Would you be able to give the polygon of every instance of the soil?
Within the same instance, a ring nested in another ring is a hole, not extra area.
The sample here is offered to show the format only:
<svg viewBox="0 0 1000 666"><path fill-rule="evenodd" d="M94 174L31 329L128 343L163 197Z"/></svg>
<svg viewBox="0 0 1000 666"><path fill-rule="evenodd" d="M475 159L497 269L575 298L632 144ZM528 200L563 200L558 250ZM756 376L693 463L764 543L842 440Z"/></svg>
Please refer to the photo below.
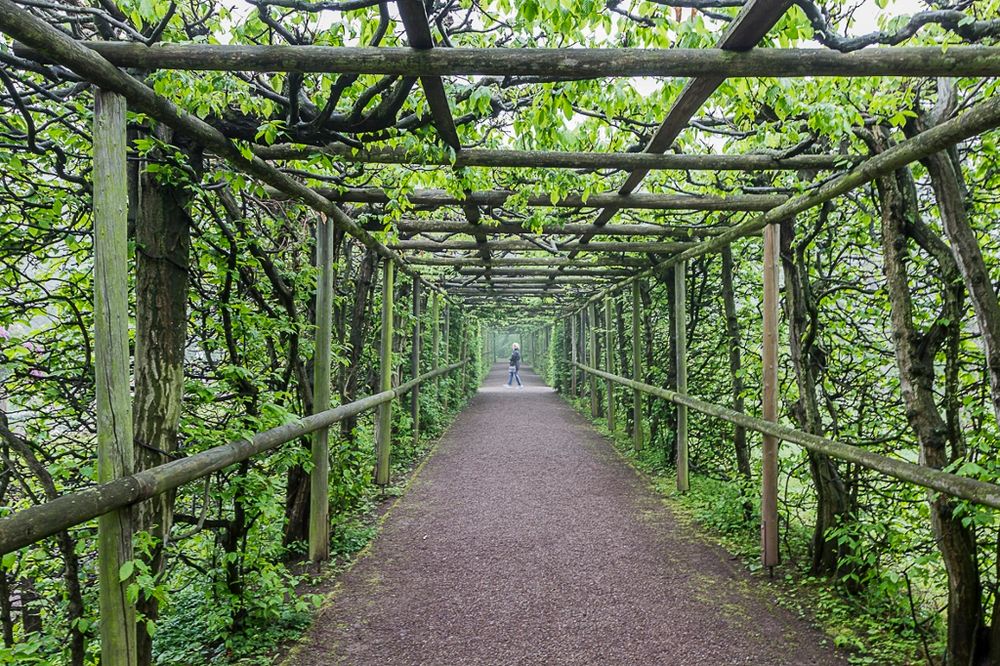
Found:
<svg viewBox="0 0 1000 666"><path fill-rule="evenodd" d="M768 600L766 591L730 555L675 518L664 502L589 424L527 368L522 371L525 389L505 388L506 364L496 366L387 518L382 532L356 565L343 574L330 602L286 662L290 666L349 665L600 664L765 664L770 665L847 664L818 629Z"/></svg>

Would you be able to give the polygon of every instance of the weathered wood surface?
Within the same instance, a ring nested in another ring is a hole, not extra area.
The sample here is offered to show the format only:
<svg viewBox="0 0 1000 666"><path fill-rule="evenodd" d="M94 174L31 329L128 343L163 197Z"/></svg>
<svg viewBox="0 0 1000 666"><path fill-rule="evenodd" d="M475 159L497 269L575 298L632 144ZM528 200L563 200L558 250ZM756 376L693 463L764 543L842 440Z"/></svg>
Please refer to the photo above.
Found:
<svg viewBox="0 0 1000 666"><path fill-rule="evenodd" d="M422 314L422 296L419 281L414 281L412 287L412 305L413 325L411 343L411 371L414 378L419 377L423 342ZM420 385L416 384L410 395L410 402L413 444L416 448L420 441L421 417L420 404Z"/></svg>
<svg viewBox="0 0 1000 666"><path fill-rule="evenodd" d="M674 331L676 343L676 387L678 392L687 394L687 307L686 263L682 262L674 266ZM678 491L685 492L689 489L688 413L686 406L677 404L676 439L676 486Z"/></svg>
<svg viewBox="0 0 1000 666"><path fill-rule="evenodd" d="M632 352L632 370L633 380L637 382L642 378L642 367L640 333L640 310L641 306L640 283L636 280L632 285L631 322ZM633 446L636 451L641 450L643 443L642 408L642 399L639 390L633 390Z"/></svg>
<svg viewBox="0 0 1000 666"><path fill-rule="evenodd" d="M8 553L105 514L145 500L307 435L408 393L414 386L460 368L467 359L424 374L398 387L256 434L252 438L239 440L93 487L89 489L62 496L55 500L29 508L0 519L0 555Z"/></svg>
<svg viewBox="0 0 1000 666"><path fill-rule="evenodd" d="M316 221L316 241L315 262L318 273L315 299L316 315L315 347L313 369L313 414L326 412L330 408L331 385L331 367L333 280L333 225L323 215ZM329 559L330 524L329 517L329 428L321 428L313 434L311 450L310 494L309 559L313 562L320 562Z"/></svg>
<svg viewBox="0 0 1000 666"><path fill-rule="evenodd" d="M379 387L381 392L391 391L393 366L393 334L394 317L393 313L394 287L394 263L384 261L381 312L381 335L379 372L380 376ZM390 478L390 463L392 436L392 400L379 405L377 409L375 430L376 464L374 479L375 484L383 486L388 485Z"/></svg>
<svg viewBox="0 0 1000 666"><path fill-rule="evenodd" d="M683 48L657 49L623 48L464 48L430 49L428 32L428 46L418 46L409 28L407 32L413 47L334 47L307 45L282 45L156 44L149 46L132 42L80 42L117 66L147 70L164 69L215 71L376 74L430 77L465 75L545 77L554 80L577 80L616 77L788 77L814 76L851 77L886 76L925 77L983 77L1000 75L1000 49L993 47L905 47L877 48L841 53L827 49L756 49L746 53L718 48L701 49ZM16 44L15 55L47 64L55 60L43 51Z"/></svg>
<svg viewBox="0 0 1000 666"><path fill-rule="evenodd" d="M394 224L394 228L401 233L460 233L515 234L528 236L577 235L588 233L606 236L642 236L688 238L710 237L725 231L727 227L709 227L679 226L642 223L598 226L587 224L546 225L539 229L529 229L515 224L485 224L480 227L474 227L466 222L451 220L402 220ZM384 227L378 223L367 223L362 226L369 231L385 231Z"/></svg>
<svg viewBox="0 0 1000 666"><path fill-rule="evenodd" d="M989 507L1000 509L1000 486L877 454L858 447L800 431L796 429L754 417L686 395L614 375L576 363L581 370L596 374L638 391L684 405L697 411L781 440L799 445L805 448L879 472L887 476Z"/></svg>
<svg viewBox="0 0 1000 666"><path fill-rule="evenodd" d="M612 192L597 192L585 197L579 194L568 194L553 201L549 194L533 194L522 199L525 206L533 207L599 208L612 205L621 209L728 211L767 211L787 201L787 197L776 195L735 194L726 196L637 193L624 195ZM421 189L406 193L405 200L416 206L458 206L471 204L496 207L506 205L511 198L515 198L515 202L521 199L521 193L508 190L489 190L473 191L460 198L444 189ZM379 188L354 188L342 189L320 188L316 191L331 201L348 203L385 204L396 200L395 195ZM286 194L269 190L278 199L287 198Z"/></svg>
<svg viewBox="0 0 1000 666"><path fill-rule="evenodd" d="M631 257L591 257L575 260L563 257L543 256L523 256L519 257L503 257L491 259L490 267L554 267L563 266L584 268L601 267L649 267L653 264L647 258ZM407 262L412 265L426 265L487 268L487 264L476 257L470 256L454 256L448 257L426 256L406 256Z"/></svg>
<svg viewBox="0 0 1000 666"><path fill-rule="evenodd" d="M764 233L763 283L762 400L762 414L765 421L778 422L778 351L779 301L777 268L779 260L779 240L780 226L769 224ZM762 564L768 567L776 566L779 562L778 523L778 477L779 473L778 438L765 432L763 439L762 455L761 534Z"/></svg>
<svg viewBox="0 0 1000 666"><path fill-rule="evenodd" d="M403 148L384 148L358 149L342 143L332 143L321 146L286 144L275 144L268 146L254 146L255 155L270 160L306 160L322 154L350 163L405 164L437 166L508 168L624 169L721 171L824 170L846 168L860 160L859 156L837 155L798 155L784 158L769 154L662 154L618 152L610 153L593 152L480 149L464 148L454 155L429 156L425 150L416 151Z"/></svg>
<svg viewBox="0 0 1000 666"><path fill-rule="evenodd" d="M604 368L606 372L612 373L614 369L612 314L612 301L610 296L605 298L603 306L604 341ZM606 384L607 426L609 431L613 433L616 429L616 408L614 400L614 383L607 379Z"/></svg>
<svg viewBox="0 0 1000 666"><path fill-rule="evenodd" d="M112 92L96 90L94 105L93 139L94 320L94 355L98 458L98 482L105 483L131 475L134 470L132 407L130 384L128 287L129 280L127 167L126 160L126 103L124 98ZM122 566L133 559L131 510L124 507L101 516L98 526L98 569L101 648L103 662L117 666L131 666L137 663L135 608L126 591L133 578L119 576Z"/></svg>
<svg viewBox="0 0 1000 666"><path fill-rule="evenodd" d="M493 268L489 269L490 274L497 280L506 277L528 276L541 277L561 276L570 277L619 277L631 275L632 271L626 270L595 267L597 268L571 268L558 271L551 268ZM483 268L459 268L455 271L460 275L473 277L485 275L487 271Z"/></svg>
<svg viewBox="0 0 1000 666"><path fill-rule="evenodd" d="M633 252L656 253L677 253L693 247L693 243L674 242L640 241L635 242L621 241L593 242L583 245L578 240L559 243L550 242L541 247L530 240L510 239L487 241L488 246L495 250L528 251L540 251L547 247L557 250L577 250L591 252ZM403 240L390 244L391 249L405 251L461 251L476 250L480 247L478 241L448 240L443 241L423 240Z"/></svg>

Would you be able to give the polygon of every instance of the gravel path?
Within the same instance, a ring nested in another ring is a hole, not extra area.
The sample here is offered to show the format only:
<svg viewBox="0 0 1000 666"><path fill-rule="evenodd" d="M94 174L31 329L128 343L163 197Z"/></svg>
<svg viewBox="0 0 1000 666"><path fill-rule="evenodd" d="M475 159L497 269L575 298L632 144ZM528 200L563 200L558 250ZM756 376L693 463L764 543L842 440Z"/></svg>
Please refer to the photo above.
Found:
<svg viewBox="0 0 1000 666"><path fill-rule="evenodd" d="M846 664L820 632L768 601L763 591L720 548L698 539L691 529L679 524L658 496L615 454L610 445L529 370L524 370L525 390L503 388L506 364L496 367L390 515L374 545L341 580L334 597L287 663L294 666L349 665L598 664L788 664Z"/></svg>

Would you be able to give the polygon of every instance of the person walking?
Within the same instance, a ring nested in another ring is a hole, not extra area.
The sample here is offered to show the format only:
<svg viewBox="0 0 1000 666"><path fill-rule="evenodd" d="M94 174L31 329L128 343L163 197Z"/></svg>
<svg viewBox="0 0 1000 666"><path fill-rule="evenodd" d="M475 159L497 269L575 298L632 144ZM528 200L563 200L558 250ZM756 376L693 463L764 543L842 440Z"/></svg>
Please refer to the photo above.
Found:
<svg viewBox="0 0 1000 666"><path fill-rule="evenodd" d="M521 359L520 347L518 343L512 343L512 353L510 357L508 382L504 385L507 387L512 387L512 383L516 379L518 387L523 389L523 385L519 376L519 371Z"/></svg>

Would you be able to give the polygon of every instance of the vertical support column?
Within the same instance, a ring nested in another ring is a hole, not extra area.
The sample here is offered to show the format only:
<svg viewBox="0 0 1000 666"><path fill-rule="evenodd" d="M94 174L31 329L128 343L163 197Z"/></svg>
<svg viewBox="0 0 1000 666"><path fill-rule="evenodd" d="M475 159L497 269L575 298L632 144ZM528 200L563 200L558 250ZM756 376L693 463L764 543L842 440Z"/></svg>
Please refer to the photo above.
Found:
<svg viewBox="0 0 1000 666"><path fill-rule="evenodd" d="M413 378L419 377L420 373L422 338L422 326L421 317L422 313L421 294L421 285L419 280L413 279L413 297L412 310L414 322L412 334L411 353L411 365ZM420 385L416 384L411 392L410 398L413 445L418 445L420 440Z"/></svg>
<svg viewBox="0 0 1000 666"><path fill-rule="evenodd" d="M686 329L687 325L686 310L686 262L682 261L674 266L675 307L674 318L676 345L676 392L687 395L687 346ZM677 489L682 492L689 490L688 409L685 405L677 405L677 429L676 436L677 456L676 479Z"/></svg>
<svg viewBox="0 0 1000 666"><path fill-rule="evenodd" d="M432 370L438 370L440 364L440 293L435 291L432 298L432 311L431 315L432 321ZM435 377L435 388L436 398L439 402L441 395L440 386L440 376Z"/></svg>
<svg viewBox="0 0 1000 666"><path fill-rule="evenodd" d="M461 339L460 354L458 359L459 363L465 360L469 352L469 333L468 328L467 313L463 313L461 321ZM461 378L460 383L461 396L464 399L467 389L467 373L468 365L463 365L460 371Z"/></svg>
<svg viewBox="0 0 1000 666"><path fill-rule="evenodd" d="M383 275L381 344L380 351L380 393L392 389L393 357L392 353L393 333L394 263L385 259ZM391 443L391 421L393 400L378 405L376 417L376 464L375 483L385 487L389 482Z"/></svg>
<svg viewBox="0 0 1000 666"><path fill-rule="evenodd" d="M333 232L332 225L323 214L317 222L315 260L318 273L315 301L316 313L316 325L313 377L313 413L317 414L329 409L331 389L332 302L333 282ZM314 432L311 449L312 467L310 479L309 557L312 562L320 562L329 559L329 431L327 427Z"/></svg>
<svg viewBox="0 0 1000 666"><path fill-rule="evenodd" d="M632 288L631 330L632 336L632 379L637 382L642 382L640 332L640 313L641 301L640 286L638 281L633 281ZM642 410L642 396L638 390L633 389L633 440L635 452L641 450L643 443Z"/></svg>
<svg viewBox="0 0 1000 666"><path fill-rule="evenodd" d="M450 362L451 331L450 330L450 318L451 307L447 300L444 305L443 353L442 365L447 366ZM441 402L444 409L448 410L449 396L447 389L441 397ZM449 377L451 373L446 373Z"/></svg>
<svg viewBox="0 0 1000 666"><path fill-rule="evenodd" d="M588 365L592 368L597 368L597 332L596 309L595 304L591 303L587 308L588 330ZM599 405L597 376L592 373L588 373L589 379L589 392L591 412L592 417L596 419L599 414Z"/></svg>
<svg viewBox="0 0 1000 666"><path fill-rule="evenodd" d="M604 342L605 340L604 369L606 373L614 374L613 349L613 335L611 315L611 310L612 304L610 294L604 298ZM614 401L614 382L606 379L607 428L613 433L616 429L616 413Z"/></svg>
<svg viewBox="0 0 1000 666"><path fill-rule="evenodd" d="M764 421L777 421L777 402L778 306L778 292L777 273L780 226L770 223L764 230L763 331L763 400L762 409ZM778 438L765 435L763 440L762 461L762 499L761 503L762 523L761 528L763 565L768 568L779 564L777 495L778 489Z"/></svg>
<svg viewBox="0 0 1000 666"><path fill-rule="evenodd" d="M575 313L570 315L570 322L571 326L570 335L571 359L571 389L570 393L574 398L577 394L577 370L576 363L578 362L576 341L577 339L577 316Z"/></svg>
<svg viewBox="0 0 1000 666"><path fill-rule="evenodd" d="M98 481L104 483L134 472L133 432L129 372L128 269L126 154L126 101L118 94L95 90L93 152L94 298L94 359L96 371L96 397L98 460ZM137 660L135 605L128 599L127 588L132 582L131 576L121 581L121 566L133 558L131 509L127 508L105 514L98 519L98 554L101 661L110 666L133 666Z"/></svg>

